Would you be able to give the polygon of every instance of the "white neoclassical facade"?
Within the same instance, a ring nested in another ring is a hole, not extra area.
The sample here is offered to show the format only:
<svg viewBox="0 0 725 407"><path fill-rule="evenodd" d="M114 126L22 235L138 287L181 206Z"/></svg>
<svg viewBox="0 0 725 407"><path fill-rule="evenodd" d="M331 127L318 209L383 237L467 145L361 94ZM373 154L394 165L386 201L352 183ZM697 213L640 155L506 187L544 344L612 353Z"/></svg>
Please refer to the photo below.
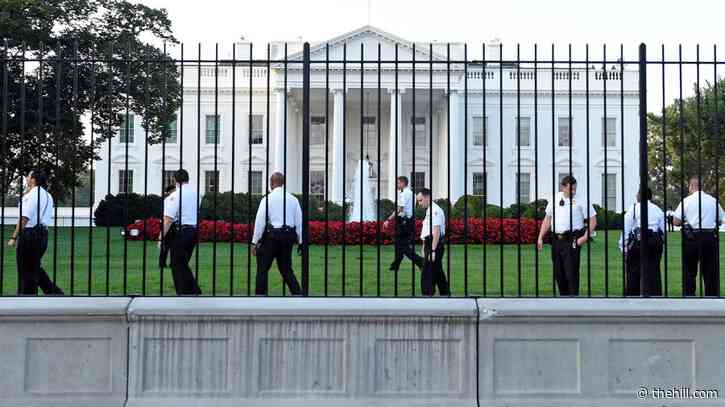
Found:
<svg viewBox="0 0 725 407"><path fill-rule="evenodd" d="M311 124L310 163L311 193L321 195L327 188L328 199L339 202L350 197L356 166L367 156L371 163L373 195L393 200L395 174L409 176L415 186L431 187L436 198L450 197L453 202L464 194L486 195L489 203L509 205L516 202L519 189L521 201L532 201L538 188L539 198L551 197L554 182L571 171L579 181L579 196L590 195L592 202L619 211L633 200L638 188L638 71L607 66L606 110L602 68L589 70L588 110L585 66L574 65L570 82L568 67L540 66L536 76L538 91L534 92L534 68L530 65L488 63L484 74L480 61L446 64L447 44L434 44L432 57L429 44L413 43L368 26L311 46ZM288 64L255 65L250 71L248 64L192 65L184 66L183 117L171 124L173 133L166 145L148 146L148 166L145 162L144 130L139 117L130 117L131 134L121 133L109 143L104 144L96 168L95 202L108 193L116 194L126 186L134 192L160 194L172 171L181 165L189 171L193 183L199 183L201 193L214 190L247 192L263 193L268 170L286 169L289 187L296 193L302 190L302 43L287 42ZM450 60L463 61L463 43L450 44ZM271 44L272 60L284 59L285 42ZM237 59L248 59L248 44L237 44ZM487 51L488 59L498 58L496 43ZM110 164L111 183L106 181ZM361 51L366 62L361 68ZM349 62L342 64L343 55Z"/></svg>

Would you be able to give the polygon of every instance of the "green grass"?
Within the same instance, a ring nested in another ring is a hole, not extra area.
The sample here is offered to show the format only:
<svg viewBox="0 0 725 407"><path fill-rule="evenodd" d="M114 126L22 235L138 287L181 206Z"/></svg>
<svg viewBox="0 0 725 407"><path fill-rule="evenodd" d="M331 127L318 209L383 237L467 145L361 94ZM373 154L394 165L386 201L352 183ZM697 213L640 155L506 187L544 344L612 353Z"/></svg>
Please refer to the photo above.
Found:
<svg viewBox="0 0 725 407"><path fill-rule="evenodd" d="M89 252L89 228L76 228L73 245L70 228L60 228L50 232L49 249L43 260L43 265L53 279L53 271L59 286L68 294L81 295L140 295L144 293L150 295L161 295L161 273L156 266L158 253L155 242L123 241L119 228L110 228L110 257L106 256L106 228L97 228L92 230L92 250ZM538 255L538 279L536 251L533 245L520 245L520 266L518 246L480 245L452 245L443 268L449 273L452 292L456 296L536 296L538 280L538 296L550 296L554 293L550 256L548 246ZM387 269L393 257L393 247L380 247L380 266L378 272L378 249L374 246L362 246L362 280L360 266L361 252L358 246L347 246L344 267L342 257L342 246L329 246L325 257L325 246L310 246L310 295L353 296L396 296L396 275ZM226 243L201 243L190 263L192 270L198 273L203 295L253 295L256 261L249 258L246 244ZM616 244L620 231L609 232L607 263L605 259L604 232L600 231L596 241L582 251L581 270L581 295L601 296L621 296L623 280L621 255ZM669 233L668 238L667 266L667 296L682 296L680 233ZM1 281L3 295L15 295L17 287L15 250L4 245ZM420 295L419 271L412 272L411 262L405 260L397 276L397 296ZM269 278L270 295L283 295L281 280L274 265ZM163 295L174 295L170 269L166 268L163 277ZM295 273L300 280L300 256L294 255ZM9 235L10 229L5 230L5 240ZM721 247L721 265L724 251ZM144 272L144 246L146 251Z"/></svg>

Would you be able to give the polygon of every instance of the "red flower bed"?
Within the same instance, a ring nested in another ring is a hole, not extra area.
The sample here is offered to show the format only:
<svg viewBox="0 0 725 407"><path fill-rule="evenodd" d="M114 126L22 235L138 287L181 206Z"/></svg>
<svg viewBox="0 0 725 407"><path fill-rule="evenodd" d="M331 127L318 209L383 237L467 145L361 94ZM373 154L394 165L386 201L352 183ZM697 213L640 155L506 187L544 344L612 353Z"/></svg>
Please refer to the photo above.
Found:
<svg viewBox="0 0 725 407"><path fill-rule="evenodd" d="M501 243L514 244L518 242L520 224L520 243L536 243L540 221L529 219L490 219L469 218L466 234L466 223L461 219L453 219L449 222L446 237L452 243ZM360 244L373 245L377 243L379 226L381 244L388 245L393 243L394 235L394 225L390 224L386 229L381 222L355 222L345 223L338 221L310 221L309 239L311 244L324 244L341 245L343 241L347 244ZM254 225L244 224L234 224L222 221L204 221L199 222L200 241L228 241L247 242L251 237ZM139 240L144 239L144 223L145 225L145 237L150 240L155 240L160 234L160 219L151 218L145 221L138 221L126 227L128 239ZM416 223L416 234L420 234L423 220L418 219Z"/></svg>

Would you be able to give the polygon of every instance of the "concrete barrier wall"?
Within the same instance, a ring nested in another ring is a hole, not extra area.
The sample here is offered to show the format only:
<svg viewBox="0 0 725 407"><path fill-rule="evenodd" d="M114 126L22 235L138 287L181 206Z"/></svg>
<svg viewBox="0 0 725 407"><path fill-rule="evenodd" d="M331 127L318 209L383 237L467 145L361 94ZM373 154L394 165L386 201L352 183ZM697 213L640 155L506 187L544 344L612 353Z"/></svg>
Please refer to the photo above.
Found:
<svg viewBox="0 0 725 407"><path fill-rule="evenodd" d="M128 329L126 315L130 299L126 298L5 298L0 300L0 404L4 407L31 407L36 406L59 407L71 407L123 406L126 398Z"/></svg>
<svg viewBox="0 0 725 407"><path fill-rule="evenodd" d="M675 389L725 391L725 301L691 299L476 299L204 298L49 298L0 298L0 406L323 406L644 406L724 406L725 396L706 400L655 398L653 391ZM648 392L642 400L638 395L643 387Z"/></svg>

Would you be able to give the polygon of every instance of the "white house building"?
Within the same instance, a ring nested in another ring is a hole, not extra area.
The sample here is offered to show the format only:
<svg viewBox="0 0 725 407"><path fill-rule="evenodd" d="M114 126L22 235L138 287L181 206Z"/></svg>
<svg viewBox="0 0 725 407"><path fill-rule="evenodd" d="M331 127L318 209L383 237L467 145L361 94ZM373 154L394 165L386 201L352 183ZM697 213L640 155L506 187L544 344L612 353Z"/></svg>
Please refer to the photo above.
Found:
<svg viewBox="0 0 725 407"><path fill-rule="evenodd" d="M587 73L583 65L574 65L569 79L569 69L564 66L552 70L549 63L540 65L536 76L532 65L487 63L485 74L480 60L463 65L464 44L450 44L450 64L446 64L448 49L446 44L430 44L413 43L368 26L311 46L311 121L310 166L311 194L323 195L327 179L329 200L339 202L350 197L356 167L365 156L372 162L373 197L379 181L381 198L393 199L395 174L411 177L413 187L430 186L436 198L450 197L453 202L464 194L487 195L488 203L509 205L516 202L519 189L521 202L533 202L537 169L539 198L551 197L555 182L571 170L578 180L579 196L590 194L592 202L619 211L633 200L638 188L638 71L616 67L590 68L587 111ZM248 64L184 65L183 117L171 123L172 135L165 145L148 146L148 177L145 173L145 144L141 118L128 115L130 129L102 146L96 168L95 203L108 193L115 194L124 189L143 194L146 181L149 193L161 194L173 171L181 165L190 172L192 183L199 183L201 192L231 190L263 194L268 170L285 169L291 191L302 192L302 44L290 42L286 45L288 64L273 62L269 71L264 63L250 69ZM285 42L271 44L272 60L284 60ZM249 59L248 44L236 44L236 58ZM489 45L487 59L499 59L497 44ZM361 70L361 52L366 63ZM106 176L110 164L110 186ZM349 62L342 65L343 54ZM604 86L606 76L606 112Z"/></svg>

